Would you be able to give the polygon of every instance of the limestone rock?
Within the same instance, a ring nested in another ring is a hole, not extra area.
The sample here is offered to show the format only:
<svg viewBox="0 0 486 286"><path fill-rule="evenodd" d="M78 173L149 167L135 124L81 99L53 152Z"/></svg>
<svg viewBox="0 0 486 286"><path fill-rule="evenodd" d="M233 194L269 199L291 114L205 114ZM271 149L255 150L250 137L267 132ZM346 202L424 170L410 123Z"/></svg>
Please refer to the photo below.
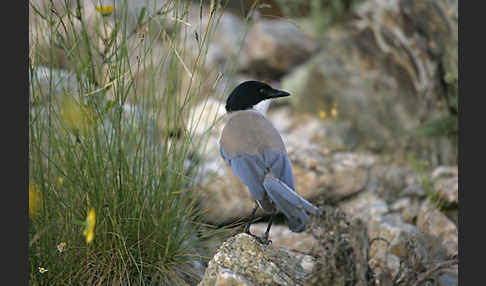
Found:
<svg viewBox="0 0 486 286"><path fill-rule="evenodd" d="M376 239L370 247L370 265L374 272L378 275L391 271L392 275L398 274L400 258L405 249L409 239L418 235L418 229L413 225L405 222L400 214L388 214L390 209L384 200L379 198L374 194L370 192L366 192L361 194L349 201L341 203L339 206L345 213L351 217L362 219L366 223L367 229L367 234L371 242Z"/></svg>
<svg viewBox="0 0 486 286"><path fill-rule="evenodd" d="M420 205L421 207L420 201L419 199L412 197L402 197L391 205L390 210L394 212L397 212L401 214L404 221L410 224L414 224L420 210Z"/></svg>
<svg viewBox="0 0 486 286"><path fill-rule="evenodd" d="M438 56L443 51L430 49L430 45L438 46L440 41L454 42L454 36L448 34L450 24L444 18L447 13L437 1L375 1L362 1L356 11L358 17L350 25L333 27L320 40L322 47L310 60L293 70L282 79L282 87L294 95L290 100L292 104L302 110L314 113L331 114L333 109L337 115L336 122L349 123L356 136L355 140L347 147L362 147L374 150L388 150L394 152L407 147L415 149L435 163L455 161L457 152L454 142L440 137L423 137L409 136L426 123L449 115L449 111L443 99L444 88L441 78L441 62Z"/></svg>
<svg viewBox="0 0 486 286"><path fill-rule="evenodd" d="M304 271L298 259L291 253L283 249L277 249L271 246L267 246L260 244L255 238L243 233L232 237L222 244L218 251L209 263L202 281L198 284L199 286L220 285L302 285L308 276Z"/></svg>
<svg viewBox="0 0 486 286"><path fill-rule="evenodd" d="M251 27L245 40L245 44L239 59L240 70L252 73L270 75L281 75L291 70L296 66L308 59L311 54L315 51L316 47L315 41L289 21L279 20L262 20L257 22Z"/></svg>
<svg viewBox="0 0 486 286"><path fill-rule="evenodd" d="M299 233L291 232L287 225L277 225L273 224L270 230L269 238L272 242L272 246L278 248L284 248L297 253L309 253L316 244L317 242L313 236L307 232L303 232ZM250 232L255 235L262 236L266 230L268 223L255 223L250 226Z"/></svg>
<svg viewBox="0 0 486 286"><path fill-rule="evenodd" d="M431 176L434 183L434 190L437 194L442 202L448 205L453 205L457 206L459 202L458 193L458 168L454 167L440 166L433 171Z"/></svg>
<svg viewBox="0 0 486 286"><path fill-rule="evenodd" d="M458 230L456 225L452 221L447 218L447 216L437 209L437 207L428 199L422 204L417 220L417 226L420 230L437 238L441 240L441 245L446 251L449 256L451 256L458 253Z"/></svg>
<svg viewBox="0 0 486 286"><path fill-rule="evenodd" d="M386 202L371 192L366 192L359 195L351 200L343 202L339 204L339 208L348 215L352 217L356 217L361 219L365 221L369 221L375 218L380 217L384 215L389 212L389 208Z"/></svg>
<svg viewBox="0 0 486 286"><path fill-rule="evenodd" d="M239 234L224 242L209 264L203 279L199 285L359 285L368 285L369 271L367 255L369 250L366 226L361 220L347 217L344 213L330 206L320 206L321 213L311 219L306 232L293 235L300 238L313 237L312 242L307 245L301 244L290 250L278 246L286 245L285 237L290 234L284 229L275 228L277 232L270 233L270 239L274 234L272 245L263 246L253 238L245 234ZM262 227L258 225L252 229L254 231ZM311 250L307 248L312 245Z"/></svg>

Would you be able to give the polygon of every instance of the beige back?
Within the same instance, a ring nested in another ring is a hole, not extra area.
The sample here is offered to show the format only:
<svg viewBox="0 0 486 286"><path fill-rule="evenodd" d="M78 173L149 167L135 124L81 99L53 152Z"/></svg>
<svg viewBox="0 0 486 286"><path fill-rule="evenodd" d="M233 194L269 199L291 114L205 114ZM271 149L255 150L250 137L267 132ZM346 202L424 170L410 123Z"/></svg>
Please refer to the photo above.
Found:
<svg viewBox="0 0 486 286"><path fill-rule="evenodd" d="M264 151L274 151L286 154L286 150L284 144L280 135L271 122L262 114L255 110L245 110L230 113L228 121L222 132L220 144L221 143L225 153L232 156L244 153L254 155L259 154L263 154Z"/></svg>

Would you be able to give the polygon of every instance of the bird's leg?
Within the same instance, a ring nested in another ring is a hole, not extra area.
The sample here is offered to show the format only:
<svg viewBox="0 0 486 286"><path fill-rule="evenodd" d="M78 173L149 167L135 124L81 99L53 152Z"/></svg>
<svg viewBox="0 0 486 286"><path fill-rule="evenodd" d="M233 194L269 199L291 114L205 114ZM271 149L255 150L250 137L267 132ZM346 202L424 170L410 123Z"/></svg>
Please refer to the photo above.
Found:
<svg viewBox="0 0 486 286"><path fill-rule="evenodd" d="M268 224L267 229L263 237L260 237L250 232L250 226L253 221L254 217L255 219L255 214L259 206L257 203L244 227L243 232L253 237L258 241L261 243L266 245L271 244L271 240L268 239L269 235L269 233L275 213L272 213Z"/></svg>
<svg viewBox="0 0 486 286"><path fill-rule="evenodd" d="M270 227L271 228L273 221L273 219L275 215L275 213L271 213L273 214L271 215L268 224L267 229L262 238L262 240L261 238L263 244L270 244L273 242L267 238L269 238Z"/></svg>
<svg viewBox="0 0 486 286"><path fill-rule="evenodd" d="M255 204L255 206L250 216L248 221L247 222L244 227L244 232L250 235L253 235L250 232L250 226L253 221L256 212L258 208L258 204Z"/></svg>

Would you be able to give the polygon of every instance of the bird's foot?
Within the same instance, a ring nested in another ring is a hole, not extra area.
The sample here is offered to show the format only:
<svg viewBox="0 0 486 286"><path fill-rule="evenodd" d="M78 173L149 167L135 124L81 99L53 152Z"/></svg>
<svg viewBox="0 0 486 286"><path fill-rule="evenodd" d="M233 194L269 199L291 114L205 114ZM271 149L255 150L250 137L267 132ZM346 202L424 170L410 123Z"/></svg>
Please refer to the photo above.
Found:
<svg viewBox="0 0 486 286"><path fill-rule="evenodd" d="M242 232L243 232L247 234L252 235L250 232L250 223L248 223L244 225Z"/></svg>
<svg viewBox="0 0 486 286"><path fill-rule="evenodd" d="M272 242L269 238L268 240L269 236L268 233L266 233L260 238L259 236L258 241L261 243L265 245L271 245L272 243Z"/></svg>
<svg viewBox="0 0 486 286"><path fill-rule="evenodd" d="M247 234L252 237L256 240L261 244L266 245L271 245L272 243L272 241L267 238L269 237L263 236L261 237L256 235L249 232L244 232Z"/></svg>
<svg viewBox="0 0 486 286"><path fill-rule="evenodd" d="M262 236L261 237L252 233L249 230L249 226L247 229L245 226L245 230L243 232L257 240L260 243L264 245L268 245L272 244L272 242L269 238L268 240L268 234L266 233Z"/></svg>

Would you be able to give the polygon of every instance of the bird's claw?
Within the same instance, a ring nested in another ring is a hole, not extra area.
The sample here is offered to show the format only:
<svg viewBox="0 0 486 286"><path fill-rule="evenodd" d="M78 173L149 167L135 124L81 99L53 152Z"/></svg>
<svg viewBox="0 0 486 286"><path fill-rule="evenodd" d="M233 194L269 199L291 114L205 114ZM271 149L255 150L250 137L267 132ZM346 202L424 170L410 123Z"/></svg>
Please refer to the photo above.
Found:
<svg viewBox="0 0 486 286"><path fill-rule="evenodd" d="M260 241L262 244L267 245L272 245L272 240L268 239L262 239L262 241Z"/></svg>
<svg viewBox="0 0 486 286"><path fill-rule="evenodd" d="M271 245L272 243L272 242L269 238L268 240L268 236L265 236L265 235L261 237L248 232L247 234L251 236L257 240L260 244L267 245Z"/></svg>
<svg viewBox="0 0 486 286"><path fill-rule="evenodd" d="M272 243L272 242L269 238L268 240L269 236L268 233L266 233L260 238L259 239L260 243L264 244L265 245L271 245Z"/></svg>
<svg viewBox="0 0 486 286"><path fill-rule="evenodd" d="M243 231L243 232L247 234L252 235L250 232L250 225L248 224L244 226Z"/></svg>

